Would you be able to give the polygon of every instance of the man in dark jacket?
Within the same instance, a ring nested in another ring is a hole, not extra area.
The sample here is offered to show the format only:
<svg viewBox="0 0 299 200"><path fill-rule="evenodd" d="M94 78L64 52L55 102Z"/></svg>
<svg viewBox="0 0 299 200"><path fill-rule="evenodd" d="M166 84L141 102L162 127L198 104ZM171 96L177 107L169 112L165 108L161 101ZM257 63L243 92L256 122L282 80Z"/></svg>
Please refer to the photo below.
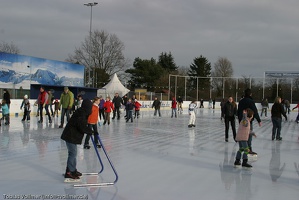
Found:
<svg viewBox="0 0 299 200"><path fill-rule="evenodd" d="M79 176L83 175L81 173L77 171L76 165L77 161L76 162L77 152L77 144L82 144L82 140L84 136L84 133L91 135L92 134L92 130L87 126L87 120L92 111L92 103L89 99L84 99L80 108L76 110L68 122L61 136L61 140L65 140L68 151L67 167L66 168L65 178L74 179L79 179Z"/></svg>
<svg viewBox="0 0 299 200"><path fill-rule="evenodd" d="M229 122L231 124L233 135L234 141L236 137L235 119L235 117L237 113L237 106L235 102L234 103L233 98L231 95L228 99L228 101L224 104L223 108L223 112L225 121L225 141L228 142Z"/></svg>
<svg viewBox="0 0 299 200"><path fill-rule="evenodd" d="M115 119L116 113L117 111L117 118L119 121L120 117L120 108L123 103L123 101L121 97L120 97L118 93L115 93L115 95L112 101L113 105L114 103L114 107L115 109L113 111L113 115L112 119Z"/></svg>
<svg viewBox="0 0 299 200"><path fill-rule="evenodd" d="M154 108L155 109L154 116L156 116L158 110L159 117L161 117L160 106L161 108L161 101L157 99L159 98L155 97L154 100L153 105L152 103L152 108Z"/></svg>
<svg viewBox="0 0 299 200"><path fill-rule="evenodd" d="M261 120L259 116L258 111L256 107L255 103L252 98L252 94L251 89L247 88L244 92L244 98L241 99L238 105L238 111L237 111L239 123L240 123L243 117L243 110L245 110L248 108L249 108L254 111L254 116L251 122L250 121L251 132L253 129L252 123L255 118L258 122L259 126L261 126ZM250 150L249 154L255 154L256 156L256 153L252 151L252 143L251 145L252 139L252 134L249 134L248 145L248 146Z"/></svg>

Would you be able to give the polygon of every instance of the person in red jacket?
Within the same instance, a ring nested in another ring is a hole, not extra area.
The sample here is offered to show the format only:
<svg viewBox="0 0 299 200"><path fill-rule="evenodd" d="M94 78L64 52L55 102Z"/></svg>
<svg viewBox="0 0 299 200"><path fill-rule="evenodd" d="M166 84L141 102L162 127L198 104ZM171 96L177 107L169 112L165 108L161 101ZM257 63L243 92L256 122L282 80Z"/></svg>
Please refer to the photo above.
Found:
<svg viewBox="0 0 299 200"><path fill-rule="evenodd" d="M112 102L110 101L110 97L107 97L103 107L104 107L105 115L105 119L103 125L107 124L106 123L107 121L109 126L110 122L110 113L114 110L114 106Z"/></svg>
<svg viewBox="0 0 299 200"><path fill-rule="evenodd" d="M135 109L134 118L136 118L136 115L138 119L140 114L140 109L141 105L137 100L136 98L134 104Z"/></svg>
<svg viewBox="0 0 299 200"><path fill-rule="evenodd" d="M177 117L177 102L175 98L176 97L173 97L172 101L171 110L172 108L172 112L171 119L175 113L175 117Z"/></svg>
<svg viewBox="0 0 299 200"><path fill-rule="evenodd" d="M92 102L93 102L92 109L92 111L88 118L88 127L90 127L94 132L94 139L97 147L100 148L101 148L101 145L99 144L98 137L99 133L98 132L97 126L99 114L99 107L100 99L99 97L95 97ZM84 148L85 149L90 149L89 141L90 139L90 135L87 134L85 139Z"/></svg>
<svg viewBox="0 0 299 200"><path fill-rule="evenodd" d="M51 117L48 109L49 104L48 103L48 93L42 85L40 88L40 93L37 100L37 103L39 107L39 111L40 119L38 122L39 123L43 123L43 109L44 107L46 111L46 115L48 115L49 121L49 123L52 123Z"/></svg>

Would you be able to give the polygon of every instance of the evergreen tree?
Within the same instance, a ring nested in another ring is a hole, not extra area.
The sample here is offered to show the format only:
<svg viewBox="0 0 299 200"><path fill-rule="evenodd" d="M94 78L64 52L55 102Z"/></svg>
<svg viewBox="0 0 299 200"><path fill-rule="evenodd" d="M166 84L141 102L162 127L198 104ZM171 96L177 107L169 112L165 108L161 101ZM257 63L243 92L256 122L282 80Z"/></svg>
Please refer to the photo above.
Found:
<svg viewBox="0 0 299 200"><path fill-rule="evenodd" d="M197 86L197 77L199 86L203 88L210 87L210 80L204 77L211 77L211 65L209 61L204 57L201 54L200 57L196 57L194 60L194 64L193 62L190 66L190 68L188 71L188 76L190 76L189 83L191 87L196 88Z"/></svg>

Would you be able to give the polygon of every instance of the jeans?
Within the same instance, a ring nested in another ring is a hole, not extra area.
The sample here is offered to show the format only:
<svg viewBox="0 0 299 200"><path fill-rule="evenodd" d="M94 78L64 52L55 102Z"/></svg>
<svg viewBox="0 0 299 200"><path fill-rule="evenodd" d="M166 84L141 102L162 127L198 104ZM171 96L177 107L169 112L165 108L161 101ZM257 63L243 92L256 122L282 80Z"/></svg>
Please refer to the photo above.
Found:
<svg viewBox="0 0 299 200"><path fill-rule="evenodd" d="M66 108L62 108L61 115L61 125L65 124L64 123L64 117L66 114L67 119L67 123L69 121L70 117L70 110Z"/></svg>
<svg viewBox="0 0 299 200"><path fill-rule="evenodd" d="M281 127L282 119L280 118L272 117L272 122L273 126L272 131L272 138L273 140L276 136L276 139L279 139L280 137L281 131Z"/></svg>
<svg viewBox="0 0 299 200"><path fill-rule="evenodd" d="M155 117L157 113L157 110L160 118L161 116L161 114L160 109L155 109L154 114Z"/></svg>
<svg viewBox="0 0 299 200"><path fill-rule="evenodd" d="M176 118L177 116L177 108L172 108L172 113L171 117L173 117L174 114Z"/></svg>
<svg viewBox="0 0 299 200"><path fill-rule="evenodd" d="M243 154L243 158L241 159L245 160L243 159L248 159L249 148L248 145L247 141L239 141L239 149L236 156L236 159L240 160L242 156L242 152Z"/></svg>
<svg viewBox="0 0 299 200"><path fill-rule="evenodd" d="M133 110L128 110L128 114L126 122L130 121L129 120L130 118L132 123L133 121Z"/></svg>
<svg viewBox="0 0 299 200"><path fill-rule="evenodd" d="M225 117L225 138L228 139L229 125L229 121L231 124L233 135L234 140L236 136L236 130L235 121L235 117L233 116L227 116L229 117Z"/></svg>
<svg viewBox="0 0 299 200"><path fill-rule="evenodd" d="M71 144L73 143L66 142L66 144L68 151L67 168L71 171L69 172L73 172L76 170L77 158L76 160L77 154L77 145L75 144Z"/></svg>

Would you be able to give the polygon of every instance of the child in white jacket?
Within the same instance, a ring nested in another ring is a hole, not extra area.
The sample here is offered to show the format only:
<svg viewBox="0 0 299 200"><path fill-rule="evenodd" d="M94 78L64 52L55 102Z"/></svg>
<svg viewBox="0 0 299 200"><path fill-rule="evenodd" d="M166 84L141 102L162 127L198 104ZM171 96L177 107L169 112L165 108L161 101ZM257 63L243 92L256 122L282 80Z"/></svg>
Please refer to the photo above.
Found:
<svg viewBox="0 0 299 200"><path fill-rule="evenodd" d="M188 127L191 128L191 127L195 127L195 118L196 120L195 110L197 106L195 101L193 101L189 104L189 108L188 110L190 118L189 119L189 123Z"/></svg>

